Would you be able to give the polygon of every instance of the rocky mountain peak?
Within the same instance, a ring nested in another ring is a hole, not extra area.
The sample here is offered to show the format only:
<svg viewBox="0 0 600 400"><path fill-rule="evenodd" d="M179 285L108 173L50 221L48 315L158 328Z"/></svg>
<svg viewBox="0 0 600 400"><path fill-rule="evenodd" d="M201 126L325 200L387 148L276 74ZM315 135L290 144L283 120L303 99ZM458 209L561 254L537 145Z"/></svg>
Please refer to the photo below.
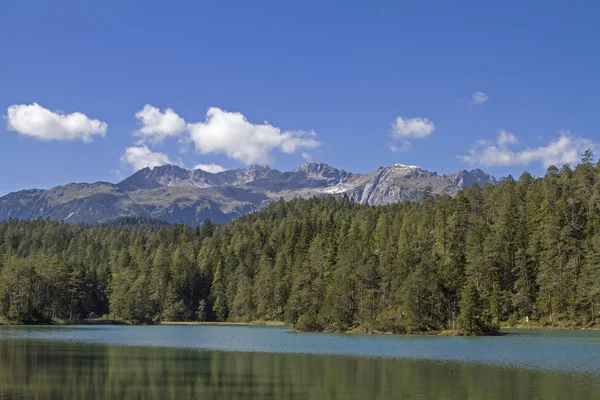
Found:
<svg viewBox="0 0 600 400"><path fill-rule="evenodd" d="M309 188L322 187L328 187L338 184L352 175L343 170L340 170L326 163L316 162L308 162L294 170L283 174L285 177L286 183L295 187L305 187Z"/></svg>
<svg viewBox="0 0 600 400"><path fill-rule="evenodd" d="M254 164L244 169L240 169L236 170L236 178L233 184L240 185L250 183L258 180L265 179L274 178L280 175L280 172L272 169L266 164Z"/></svg>
<svg viewBox="0 0 600 400"><path fill-rule="evenodd" d="M295 171L299 172L300 171L311 171L327 169L335 169L335 168L328 164L323 162L318 162L308 161L310 162L306 162L302 165L294 170Z"/></svg>
<svg viewBox="0 0 600 400"><path fill-rule="evenodd" d="M432 173L428 171L423 170L418 166L399 164L394 164L393 166L387 169L388 173L394 176L401 176L407 178L413 177L414 178L424 175L430 176Z"/></svg>
<svg viewBox="0 0 600 400"><path fill-rule="evenodd" d="M486 173L480 169L477 169L469 171L465 169L454 172L454 173L447 175L447 178L451 180L452 183L456 185L460 188L470 187L474 184L478 184L481 188L487 183L496 184L497 182L496 178Z"/></svg>
<svg viewBox="0 0 600 400"><path fill-rule="evenodd" d="M189 179L190 172L176 165L164 165L162 166L158 166L151 169L147 167L142 169L120 182L117 186L122 189L128 191L140 189L151 189L178 183Z"/></svg>
<svg viewBox="0 0 600 400"><path fill-rule="evenodd" d="M395 164L394 164L393 168L402 169L406 169L411 170L420 169L420 167L411 165L406 165L398 163L397 163Z"/></svg>
<svg viewBox="0 0 600 400"><path fill-rule="evenodd" d="M171 222L183 222L193 225L200 224L206 217L216 222L227 222L238 216L254 211L279 198L290 199L295 197L346 196L361 204L381 205L405 201L419 201L424 190L428 190L435 196L443 194L456 195L461 189L476 183L483 187L486 183L496 184L495 178L481 170L460 170L448 175L439 175L416 166L398 164L387 167L381 167L369 173L353 174L324 163L308 162L294 170L283 173L266 165L252 165L242 169L229 170L213 174L202 170L189 171L176 165L169 165L142 169L117 184L99 182L94 184L69 184L46 190L21 191L0 197L0 219L15 218L27 219L44 218L87 223L105 221L124 216L138 216L155 218Z"/></svg>
<svg viewBox="0 0 600 400"><path fill-rule="evenodd" d="M307 162L290 173L300 174L317 179L325 179L338 178L348 174L347 172L338 169L326 163L320 162Z"/></svg>
<svg viewBox="0 0 600 400"><path fill-rule="evenodd" d="M246 168L246 170L251 171L270 171L271 169L269 165L267 164L252 164Z"/></svg>
<svg viewBox="0 0 600 400"><path fill-rule="evenodd" d="M244 170L246 175L251 177L254 179L253 180L265 178L266 177L273 171L268 165L264 164L253 164L248 167Z"/></svg>

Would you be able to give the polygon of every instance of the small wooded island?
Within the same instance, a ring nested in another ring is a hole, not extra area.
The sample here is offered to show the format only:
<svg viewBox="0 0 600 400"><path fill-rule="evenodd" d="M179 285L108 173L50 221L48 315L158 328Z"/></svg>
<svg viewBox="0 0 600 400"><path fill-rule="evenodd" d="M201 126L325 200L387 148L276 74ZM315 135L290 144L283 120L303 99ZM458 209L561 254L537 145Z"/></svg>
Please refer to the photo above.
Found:
<svg viewBox="0 0 600 400"><path fill-rule="evenodd" d="M467 335L495 334L500 324L515 324L526 318L540 326L591 327L596 324L600 294L600 166L586 159L574 169L550 167L542 179L524 173L516 182L511 176L494 185L468 187L453 198L445 195L434 198L425 191L420 202L377 206L360 205L343 198L278 201L262 210L217 227L207 220L200 229L179 225L169 226L153 220L126 218L102 225L78 226L44 220L23 221L13 220L0 223L0 318L13 323L49 322L55 320L74 320L98 315L139 324L166 321L285 321L301 331L419 333L452 331Z"/></svg>

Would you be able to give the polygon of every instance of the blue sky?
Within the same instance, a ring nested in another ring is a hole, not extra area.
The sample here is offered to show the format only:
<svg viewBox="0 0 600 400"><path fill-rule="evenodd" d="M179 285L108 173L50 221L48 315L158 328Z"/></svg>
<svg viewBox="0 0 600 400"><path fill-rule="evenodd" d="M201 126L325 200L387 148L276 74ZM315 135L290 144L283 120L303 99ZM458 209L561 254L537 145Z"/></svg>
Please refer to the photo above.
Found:
<svg viewBox="0 0 600 400"><path fill-rule="evenodd" d="M191 168L199 164L235 168L259 161L282 170L294 169L308 159L329 163L352 172L365 172L398 162L444 173L480 167L496 175L519 175L525 169L539 176L549 163L574 162L583 149L600 141L596 121L600 102L599 1L409 2L216 2L82 2L14 1L1 5L0 30L3 46L0 67L0 167L4 172L0 184L0 194L27 188L46 188L69 182L117 181L139 167L169 161Z"/></svg>

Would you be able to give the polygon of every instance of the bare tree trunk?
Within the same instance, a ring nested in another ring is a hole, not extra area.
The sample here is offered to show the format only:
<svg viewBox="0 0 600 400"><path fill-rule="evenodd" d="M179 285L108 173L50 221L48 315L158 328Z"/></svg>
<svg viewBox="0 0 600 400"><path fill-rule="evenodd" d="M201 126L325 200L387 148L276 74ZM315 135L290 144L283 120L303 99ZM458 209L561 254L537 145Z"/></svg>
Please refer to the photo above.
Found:
<svg viewBox="0 0 600 400"><path fill-rule="evenodd" d="M549 306L548 304L549 318L551 324L553 322L552 317L552 297L553 296L549 295Z"/></svg>

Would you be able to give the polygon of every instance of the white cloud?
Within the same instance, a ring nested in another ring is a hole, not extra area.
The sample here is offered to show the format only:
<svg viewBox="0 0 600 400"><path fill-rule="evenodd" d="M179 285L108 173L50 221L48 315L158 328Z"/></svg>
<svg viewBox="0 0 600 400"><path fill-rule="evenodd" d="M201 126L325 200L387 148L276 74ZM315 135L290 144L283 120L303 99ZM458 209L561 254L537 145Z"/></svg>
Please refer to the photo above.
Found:
<svg viewBox="0 0 600 400"><path fill-rule="evenodd" d="M435 129L434 123L426 118L405 118L398 116L392 127L392 137L396 139L410 138L415 139L420 139L431 135Z"/></svg>
<svg viewBox="0 0 600 400"><path fill-rule="evenodd" d="M210 173L217 173L225 171L226 169L219 165L212 163L210 164L198 164L194 167L194 171L195 170L199 169Z"/></svg>
<svg viewBox="0 0 600 400"><path fill-rule="evenodd" d="M412 147L411 142L407 139L421 139L430 136L435 130L435 124L427 118L405 118L398 116L392 125L391 132L391 138L395 141L388 146L393 153L406 151Z"/></svg>
<svg viewBox="0 0 600 400"><path fill-rule="evenodd" d="M478 91L478 92L473 93L471 103L473 104L480 105L488 101L489 98L488 97L485 93L481 92Z"/></svg>
<svg viewBox="0 0 600 400"><path fill-rule="evenodd" d="M147 167L151 168L172 163L166 154L158 152L154 152L145 145L140 146L127 147L121 158L121 161L130 165L136 171Z"/></svg>
<svg viewBox="0 0 600 400"><path fill-rule="evenodd" d="M189 134L197 149L201 154L218 153L225 154L229 157L243 162L247 164L268 162L272 151L278 150L284 153L291 154L302 148L315 148L321 144L315 139L316 134L312 132L300 131L284 131L266 122L262 124L254 124L248 121L243 114L235 112L229 112L216 107L212 107L207 110L206 121L188 125Z"/></svg>
<svg viewBox="0 0 600 400"><path fill-rule="evenodd" d="M161 143L165 138L178 136L186 130L186 122L176 112L171 109L166 109L162 112L157 108L147 104L139 111L135 115L137 119L141 121L142 127L134 133L134 136L139 136L143 139L141 141L147 140L153 143Z"/></svg>
<svg viewBox="0 0 600 400"><path fill-rule="evenodd" d="M410 142L406 140L403 140L398 143L393 143L389 145L390 150L395 153L408 151L412 146Z"/></svg>
<svg viewBox="0 0 600 400"><path fill-rule="evenodd" d="M56 140L81 140L87 143L92 142L94 134L103 137L107 134L107 124L97 119L90 119L84 113L76 112L69 114L65 114L59 111L51 111L43 107L36 103L29 105L24 104L18 105L11 105L7 110L7 128L24 135L47 141Z"/></svg>
<svg viewBox="0 0 600 400"><path fill-rule="evenodd" d="M546 145L533 148L527 148L521 151L514 151L509 149L509 145L517 143L518 141L517 137L506 131L500 129L498 137L495 142L480 140L473 146L469 150L467 155L458 157L467 163L481 165L486 167L495 166L503 166L526 165L538 163L545 167L552 165L561 165L567 163L577 163L580 159L583 152L589 148L593 150L596 146L591 140L573 135L568 131L561 132L559 137Z"/></svg>
<svg viewBox="0 0 600 400"><path fill-rule="evenodd" d="M122 179L123 179L123 172L119 169L112 169L109 171L117 177L115 178Z"/></svg>
<svg viewBox="0 0 600 400"><path fill-rule="evenodd" d="M505 130L501 129L498 132L497 144L502 147L505 147L511 144L515 144L518 143L518 138L513 134Z"/></svg>
<svg viewBox="0 0 600 400"><path fill-rule="evenodd" d="M312 155L310 153L306 152L302 152L301 154L302 158L306 161L311 161L312 159Z"/></svg>

